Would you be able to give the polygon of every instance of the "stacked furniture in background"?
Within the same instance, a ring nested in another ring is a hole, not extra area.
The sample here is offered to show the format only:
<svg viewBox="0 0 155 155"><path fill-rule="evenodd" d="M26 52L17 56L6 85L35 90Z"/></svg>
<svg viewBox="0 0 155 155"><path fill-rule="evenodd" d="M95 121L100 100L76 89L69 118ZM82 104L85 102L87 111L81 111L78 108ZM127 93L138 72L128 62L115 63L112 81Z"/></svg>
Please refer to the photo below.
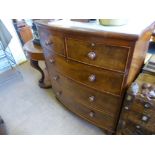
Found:
<svg viewBox="0 0 155 155"><path fill-rule="evenodd" d="M118 126L117 134L143 134L141 135L148 134L155 134L155 55L153 55L150 59L145 65L142 72L138 77L136 80L128 90L124 101L124 105L123 106L121 115Z"/></svg>
<svg viewBox="0 0 155 155"><path fill-rule="evenodd" d="M138 31L131 29L127 25L119 27L106 27L99 25L96 23L83 23L72 21L67 22L62 20L57 22L39 21L37 22L37 26L45 58L45 59L52 83L52 87L57 99L73 112L92 123L110 133L115 133L122 105L124 94L127 88L133 81L139 73L144 62L144 60L148 46L150 37L155 27L155 23L150 23L138 29ZM134 23L134 25L139 26Z"/></svg>

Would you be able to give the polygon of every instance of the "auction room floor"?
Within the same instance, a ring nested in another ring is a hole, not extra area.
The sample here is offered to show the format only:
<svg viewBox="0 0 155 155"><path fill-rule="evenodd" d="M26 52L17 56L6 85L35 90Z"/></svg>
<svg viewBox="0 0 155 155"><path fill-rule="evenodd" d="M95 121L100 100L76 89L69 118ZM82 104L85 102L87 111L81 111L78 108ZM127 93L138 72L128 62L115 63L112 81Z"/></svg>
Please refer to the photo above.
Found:
<svg viewBox="0 0 155 155"><path fill-rule="evenodd" d="M0 75L0 116L4 119L7 128L8 134L17 135L15 134L22 135L44 134L75 135L93 135L104 134L102 130L82 119L77 116L68 110L60 103L55 99L52 89L43 89L39 88L38 84L38 80L40 77L40 73L34 69L30 67L29 62L27 62L12 70L8 72Z"/></svg>

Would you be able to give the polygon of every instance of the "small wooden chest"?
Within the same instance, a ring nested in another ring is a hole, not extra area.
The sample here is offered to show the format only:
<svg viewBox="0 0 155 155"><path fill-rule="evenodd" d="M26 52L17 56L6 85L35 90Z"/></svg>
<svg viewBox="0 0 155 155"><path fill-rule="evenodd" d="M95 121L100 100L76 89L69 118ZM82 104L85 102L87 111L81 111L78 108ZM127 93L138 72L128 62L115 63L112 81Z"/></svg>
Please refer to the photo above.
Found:
<svg viewBox="0 0 155 155"><path fill-rule="evenodd" d="M143 73L141 73L136 80L131 86L128 90L125 98L124 103L121 114L117 129L117 134L123 134L128 135L133 134L131 135L139 134L137 135L155 134L155 76Z"/></svg>

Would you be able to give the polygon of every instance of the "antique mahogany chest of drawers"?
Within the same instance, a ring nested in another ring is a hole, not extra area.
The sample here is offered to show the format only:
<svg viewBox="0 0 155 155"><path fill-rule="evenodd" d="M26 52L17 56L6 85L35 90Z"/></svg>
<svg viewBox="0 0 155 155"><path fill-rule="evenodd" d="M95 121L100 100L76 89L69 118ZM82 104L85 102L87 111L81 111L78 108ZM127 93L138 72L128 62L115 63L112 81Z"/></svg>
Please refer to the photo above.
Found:
<svg viewBox="0 0 155 155"><path fill-rule="evenodd" d="M129 26L119 27L105 27L98 24L96 22L92 23L83 23L72 21L59 20L61 21L50 22L46 21L39 21L36 23L40 37L42 47L43 47L47 68L51 78L53 91L58 99L62 103L73 112L99 127L111 133L115 133L122 104L122 100L126 89L136 77L140 70L143 64L150 37L154 28L154 23L145 25L137 32L135 31L129 31Z"/></svg>
<svg viewBox="0 0 155 155"><path fill-rule="evenodd" d="M141 73L136 80L131 86L128 90L125 98L124 103L122 110L121 116L119 121L118 126L117 134L144 134L155 134L155 76L153 75L148 74L144 73Z"/></svg>

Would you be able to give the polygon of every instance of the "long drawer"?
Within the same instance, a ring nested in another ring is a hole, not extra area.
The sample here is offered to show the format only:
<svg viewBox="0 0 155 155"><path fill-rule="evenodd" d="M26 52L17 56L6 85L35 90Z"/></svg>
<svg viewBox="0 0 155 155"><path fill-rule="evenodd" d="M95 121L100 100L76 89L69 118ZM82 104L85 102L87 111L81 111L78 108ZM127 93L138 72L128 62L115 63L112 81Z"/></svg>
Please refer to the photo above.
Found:
<svg viewBox="0 0 155 155"><path fill-rule="evenodd" d="M101 42L93 42L87 41L90 39L85 40L81 40L73 38L66 38L67 52L67 57L74 60L84 63L100 67L104 68L118 71L123 72L125 72L128 56L130 49L129 47L112 45L111 44L109 45Z"/></svg>
<svg viewBox="0 0 155 155"><path fill-rule="evenodd" d="M53 85L57 86L55 87L61 87L63 90L65 87L65 91L69 91L69 95L73 98L78 100L77 101L78 103L86 105L88 107L95 109L104 113L112 117L117 117L118 114L120 110L121 103L121 99L112 95L107 94L92 90L87 87L77 83L64 77L60 74L53 70L51 70L51 74L52 80L51 78L52 84Z"/></svg>
<svg viewBox="0 0 155 155"><path fill-rule="evenodd" d="M66 106L72 111L91 122L102 128L104 128L112 132L115 129L116 125L116 119L118 114L119 104L117 100L113 98L111 98L111 101L113 100L114 103L109 103L110 101L104 102L104 97L105 97L106 100L106 96L100 96L102 94L100 94L93 92L87 88L83 87L68 79L64 77L59 74L59 78L60 79L56 80L52 78L52 86L53 90L55 93L57 98ZM92 103L90 103L89 98L90 95L92 95L92 92L95 97L96 97L96 101L95 101ZM113 108L109 105L114 105ZM115 114L112 114L112 110L114 113Z"/></svg>
<svg viewBox="0 0 155 155"><path fill-rule="evenodd" d="M82 84L90 87L91 88L104 92L118 96L120 96L122 91L123 80L124 78L124 74L122 74L106 70L79 63L66 59L62 58L64 57L55 56L52 58L48 58L47 62L48 61L50 61L54 59L54 64L52 61L50 68L51 69L55 69L59 72L68 77Z"/></svg>

